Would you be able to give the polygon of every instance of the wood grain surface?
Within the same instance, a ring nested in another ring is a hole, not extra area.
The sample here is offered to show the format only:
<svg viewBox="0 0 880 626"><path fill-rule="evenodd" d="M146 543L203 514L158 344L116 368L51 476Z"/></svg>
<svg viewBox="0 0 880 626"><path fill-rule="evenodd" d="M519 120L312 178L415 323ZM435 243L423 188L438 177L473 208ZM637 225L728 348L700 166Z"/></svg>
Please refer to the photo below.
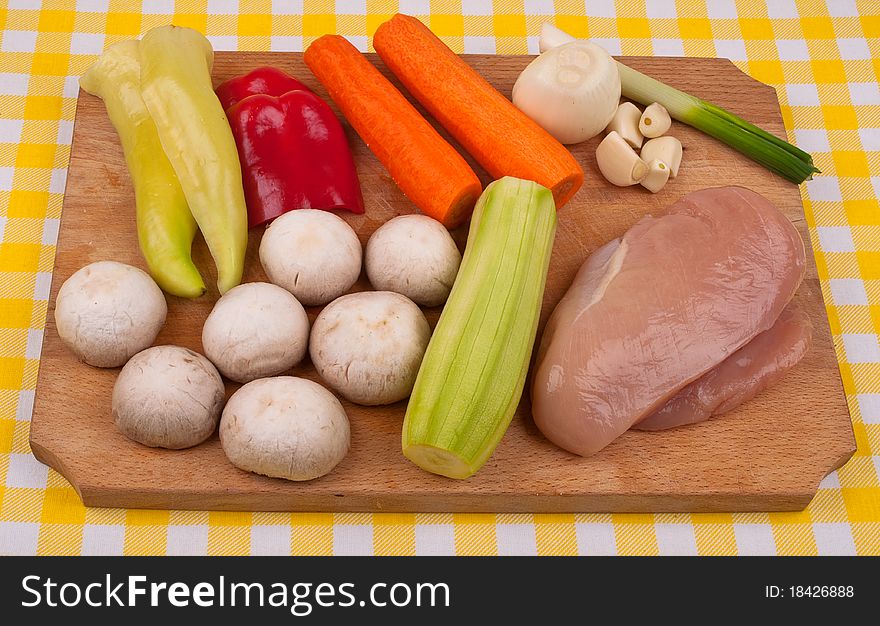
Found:
<svg viewBox="0 0 880 626"><path fill-rule="evenodd" d="M99 370L78 362L61 344L54 325L54 299L61 283L87 262L110 259L145 267L136 240L133 193L118 140L99 99L80 93L31 432L31 447L38 459L60 471L75 487L87 505L104 507L304 511L484 511L488 512L699 511L797 510L807 506L822 478L849 459L856 447L812 254L808 256L807 278L795 297L811 315L816 330L814 346L806 358L777 385L734 412L701 424L663 432L628 432L598 455L582 459L554 447L535 429L526 397L495 454L475 477L460 482L428 474L405 460L400 451L400 430L406 403L370 408L344 403L352 425L352 451L330 475L304 484L240 472L226 460L217 437L184 452L151 449L129 441L114 428L110 413L110 394L118 370ZM594 153L598 138L572 148L586 172L586 183L573 200L559 211L559 224L544 301L542 325L583 261L597 247L624 232L643 215L658 212L688 192L716 185L740 184L766 195L797 225L805 241L809 243L799 189L697 131L676 122L671 131L685 146L680 175L655 196L638 186L621 190L606 183L597 172ZM721 105L785 138L782 118L774 90L744 75L726 59L624 58L633 67ZM360 139L347 125L367 208L365 216L341 215L356 229L363 244L377 227L392 217L415 211ZM201 352L201 326L217 297L216 289L195 302L169 297L169 318L156 343L184 345ZM266 63L279 66L327 97L297 53L217 53L214 73L217 83ZM516 76L532 57L466 56L466 60L508 97ZM253 229L250 236L245 281L265 280L257 255L262 229ZM213 265L202 240L197 238L193 255L208 284L214 284ZM307 361L291 371L295 375L318 379ZM434 325L440 310L425 310ZM370 288L363 276L353 290ZM459 244L464 244L466 230L454 233ZM471 161L485 183L489 177ZM369 58L385 71L375 54Z"/></svg>

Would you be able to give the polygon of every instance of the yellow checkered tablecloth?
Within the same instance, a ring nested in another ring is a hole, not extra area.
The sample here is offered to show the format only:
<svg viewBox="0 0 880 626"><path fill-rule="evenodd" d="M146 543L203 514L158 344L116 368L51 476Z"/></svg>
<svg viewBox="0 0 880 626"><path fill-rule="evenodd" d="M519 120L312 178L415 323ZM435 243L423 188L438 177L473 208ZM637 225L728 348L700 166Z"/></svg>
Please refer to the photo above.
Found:
<svg viewBox="0 0 880 626"><path fill-rule="evenodd" d="M0 17L0 554L880 554L880 204L880 3L876 0L611 0L463 0L233 1L1 0ZM28 434L80 75L105 46L169 22L199 28L222 50L300 50L325 32L343 33L364 51L375 28L397 10L424 18L434 31L459 52L536 53L539 25L547 19L578 36L591 38L614 54L710 56L727 57L752 76L777 88L790 140L812 153L823 174L801 188L858 445L855 458L823 482L810 508L800 513L611 515L583 514L298 514L85 509L67 481L32 458Z"/></svg>

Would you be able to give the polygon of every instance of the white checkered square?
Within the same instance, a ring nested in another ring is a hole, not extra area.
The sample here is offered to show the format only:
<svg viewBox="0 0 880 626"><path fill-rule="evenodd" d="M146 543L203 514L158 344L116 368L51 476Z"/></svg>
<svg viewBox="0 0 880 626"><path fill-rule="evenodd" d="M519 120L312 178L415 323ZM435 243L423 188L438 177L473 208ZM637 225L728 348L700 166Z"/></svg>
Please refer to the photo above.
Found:
<svg viewBox="0 0 880 626"><path fill-rule="evenodd" d="M417 524L415 527L415 550L417 555L422 556L455 556L455 539L454 526L451 524Z"/></svg>
<svg viewBox="0 0 880 626"><path fill-rule="evenodd" d="M56 141L59 145L70 145L72 141L73 128L74 124L73 121L65 120L60 120L58 123L58 131Z"/></svg>
<svg viewBox="0 0 880 626"><path fill-rule="evenodd" d="M812 180L806 181L809 198L813 201L819 201L840 202L842 198L838 179L833 176L814 176Z"/></svg>
<svg viewBox="0 0 880 626"><path fill-rule="evenodd" d="M876 105L880 104L880 89L877 82L856 82L848 84L849 91L852 104L857 106L868 105Z"/></svg>
<svg viewBox="0 0 880 626"><path fill-rule="evenodd" d="M734 0L707 0L706 9L707 7L707 16L711 19L736 19L738 15Z"/></svg>
<svg viewBox="0 0 880 626"><path fill-rule="evenodd" d="M863 280L857 279L830 279L829 284L835 306L855 305L868 305L868 299Z"/></svg>
<svg viewBox="0 0 880 626"><path fill-rule="evenodd" d="M833 17L854 17L859 15L859 13L855 0L826 0L826 4L829 15Z"/></svg>
<svg viewBox="0 0 880 626"><path fill-rule="evenodd" d="M14 168L10 167L0 167L0 191L11 191L14 171ZM0 240L2 240L2 226L0 226ZM1 218L5 220L5 217Z"/></svg>
<svg viewBox="0 0 880 626"><path fill-rule="evenodd" d="M814 523L812 526L818 554L820 556L845 556L856 555L856 551L849 524L845 523Z"/></svg>
<svg viewBox="0 0 880 626"><path fill-rule="evenodd" d="M0 118L0 143L8 143L17 144L20 140L23 127L23 120L17 119L8 119Z"/></svg>
<svg viewBox="0 0 880 626"><path fill-rule="evenodd" d="M43 330L39 329L29 328L28 332L25 353L25 358L30 359L38 359L40 356L43 339Z"/></svg>
<svg viewBox="0 0 880 626"><path fill-rule="evenodd" d="M42 5L42 0L8 0L7 8L11 9L34 10L39 10Z"/></svg>
<svg viewBox="0 0 880 626"><path fill-rule="evenodd" d="M812 84L788 84L785 86L788 102L792 106L820 106L820 101L816 85Z"/></svg>
<svg viewBox="0 0 880 626"><path fill-rule="evenodd" d="M496 50L496 43L494 37L471 36L465 36L463 39L463 45L464 53L469 54L494 54Z"/></svg>
<svg viewBox="0 0 880 626"><path fill-rule="evenodd" d="M837 471L829 473L825 478L823 478L818 487L820 489L839 489L840 487L839 477Z"/></svg>
<svg viewBox="0 0 880 626"><path fill-rule="evenodd" d="M285 556L290 554L291 540L291 530L290 526L284 525L260 525L251 527L251 541L250 554L258 556Z"/></svg>
<svg viewBox="0 0 880 626"><path fill-rule="evenodd" d="M616 17L615 0L586 0L585 5L586 15L593 17L599 17L612 18Z"/></svg>
<svg viewBox="0 0 880 626"><path fill-rule="evenodd" d="M667 0L646 0L645 4L647 17L653 19L673 19L677 17L675 3Z"/></svg>
<svg viewBox="0 0 880 626"><path fill-rule="evenodd" d="M508 524L500 523L496 525L496 540L498 556L533 556L537 555L535 528L534 524Z"/></svg>
<svg viewBox="0 0 880 626"><path fill-rule="evenodd" d="M874 196L880 199L880 177L871 177L871 183L873 188Z"/></svg>
<svg viewBox="0 0 880 626"><path fill-rule="evenodd" d="M224 15L237 14L239 11L239 4L238 0L207 0L207 13L213 15Z"/></svg>
<svg viewBox="0 0 880 626"><path fill-rule="evenodd" d="M819 241L819 245L822 251L826 252L841 253L855 252L854 243L852 237L851 231L849 226L821 226L816 228ZM825 200L825 198L815 198L811 192L811 196L813 200Z"/></svg>
<svg viewBox="0 0 880 626"><path fill-rule="evenodd" d="M301 15L303 12L303 0L272 0L272 4L271 6L273 15Z"/></svg>
<svg viewBox="0 0 880 626"><path fill-rule="evenodd" d="M689 524L679 524L657 523L655 526L655 530L659 553L664 556L694 556L698 554L693 526Z"/></svg>
<svg viewBox="0 0 880 626"><path fill-rule="evenodd" d="M340 15L367 15L367 5L366 0L336 0L335 5L336 13Z"/></svg>
<svg viewBox="0 0 880 626"><path fill-rule="evenodd" d="M213 36L209 35L207 37L215 51L235 51L238 47L238 40L237 36Z"/></svg>
<svg viewBox="0 0 880 626"><path fill-rule="evenodd" d="M600 46L606 50L610 55L617 56L622 54L621 42L619 38L591 38L590 41L595 44Z"/></svg>
<svg viewBox="0 0 880 626"><path fill-rule="evenodd" d="M94 55L98 55L102 53L104 45L105 35L92 33L72 33L70 51L73 54Z"/></svg>
<svg viewBox="0 0 880 626"><path fill-rule="evenodd" d="M21 73L0 73L0 95L9 95L26 96L28 91L29 75Z"/></svg>
<svg viewBox="0 0 880 626"><path fill-rule="evenodd" d="M167 531L167 536L166 553L170 556L202 556L207 553L208 539L208 525L169 525Z"/></svg>
<svg viewBox="0 0 880 626"><path fill-rule="evenodd" d="M346 39L360 51L363 52L367 52L368 48L368 37L359 35L346 35Z"/></svg>
<svg viewBox="0 0 880 626"><path fill-rule="evenodd" d="M880 151L880 128L860 128L858 132L862 144L862 148L866 151Z"/></svg>
<svg viewBox="0 0 880 626"><path fill-rule="evenodd" d="M373 529L372 525L353 525L335 524L333 528L334 538L334 555L351 556L367 556L373 554Z"/></svg>
<svg viewBox="0 0 880 626"><path fill-rule="evenodd" d="M776 555L776 547L775 540L773 536L772 527L768 524L734 524L734 532L737 544L738 555L743 556L755 556Z"/></svg>
<svg viewBox="0 0 880 626"><path fill-rule="evenodd" d="M24 488L43 489L47 487L48 467L37 461L33 455L28 453L23 454L13 453L8 456L8 467L6 479L6 486L9 488Z"/></svg>
<svg viewBox="0 0 880 626"><path fill-rule="evenodd" d="M34 300L48 300L51 286L51 272L37 272L35 280L34 295Z"/></svg>
<svg viewBox="0 0 880 626"><path fill-rule="evenodd" d="M771 0L767 2L767 9L768 17L772 19L787 19L798 18L799 16L795 0Z"/></svg>
<svg viewBox="0 0 880 626"><path fill-rule="evenodd" d="M37 546L39 531L39 523L13 522L0 522L0 555L13 556L17 555L24 556L31 556L37 554Z"/></svg>
<svg viewBox="0 0 880 626"><path fill-rule="evenodd" d="M400 13L411 15L430 15L430 0L401 0L398 4Z"/></svg>
<svg viewBox="0 0 880 626"><path fill-rule="evenodd" d="M874 393L857 394L857 400L863 422L867 424L880 424L880 394Z"/></svg>
<svg viewBox="0 0 880 626"><path fill-rule="evenodd" d="M102 525L86 524L83 528L81 555L86 556L119 556L124 554L125 527L121 525Z"/></svg>
<svg viewBox="0 0 880 626"><path fill-rule="evenodd" d="M851 363L876 363L880 362L880 344L878 344L878 336L872 333L868 334L851 334L843 333L841 337L844 345L847 361Z"/></svg>
<svg viewBox="0 0 880 626"><path fill-rule="evenodd" d="M678 39L653 39L652 42L653 52L655 56L685 56L682 40Z"/></svg>
<svg viewBox="0 0 880 626"><path fill-rule="evenodd" d="M735 61L746 61L748 58L743 41L738 40L715 39L714 43L716 51L716 55L720 58L726 58Z"/></svg>
<svg viewBox="0 0 880 626"><path fill-rule="evenodd" d="M16 420L21 421L30 421L33 410L34 402L34 390L22 390L19 392L18 401L16 407Z"/></svg>
<svg viewBox="0 0 880 626"><path fill-rule="evenodd" d="M831 148L826 130L822 129L795 129L795 142L798 147L810 153L825 152L830 152Z"/></svg>
<svg viewBox="0 0 880 626"><path fill-rule="evenodd" d="M2 242L3 237L7 220L5 216L0 215L0 242ZM0 170L0 179L2 179L3 174ZM4 189L0 188L0 192ZM12 169L10 168L2 168L5 169ZM0 183L2 183L2 180L0 180Z"/></svg>
<svg viewBox="0 0 880 626"><path fill-rule="evenodd" d="M49 190L50 193L56 193L60 194L64 193L67 175L67 169L56 168L52 170L50 177ZM54 233L56 233L56 237L52 239L49 243L54 244L57 238L57 227ZM43 243L47 243L45 239Z"/></svg>
<svg viewBox="0 0 880 626"><path fill-rule="evenodd" d="M270 46L272 51L287 52L301 52L303 49L303 40L302 36L272 36L270 39Z"/></svg>
<svg viewBox="0 0 880 626"><path fill-rule="evenodd" d="M837 39L837 43L841 59L846 60L866 60L871 58L871 54L867 42L864 38L845 38L841 39Z"/></svg>
<svg viewBox="0 0 880 626"><path fill-rule="evenodd" d="M67 76L65 79L62 96L66 98L74 98L78 97L79 91L79 76Z"/></svg>
<svg viewBox="0 0 880 626"><path fill-rule="evenodd" d="M617 551L615 535L613 524L609 523L576 523L576 536L579 555L616 555Z"/></svg>
<svg viewBox="0 0 880 626"><path fill-rule="evenodd" d="M810 54L805 40L801 39L780 39L776 41L779 57L781 61L803 61L810 60Z"/></svg>
<svg viewBox="0 0 880 626"><path fill-rule="evenodd" d="M7 52L34 52L38 33L35 31L7 30L2 32L2 45L0 45L0 50Z"/></svg>
<svg viewBox="0 0 880 626"><path fill-rule="evenodd" d="M142 13L156 15L166 15L173 14L175 9L175 0L150 0L146 2L143 2L142 9Z"/></svg>
<svg viewBox="0 0 880 626"><path fill-rule="evenodd" d="M467 16L493 15L493 0L466 0L462 2L461 14Z"/></svg>
<svg viewBox="0 0 880 626"><path fill-rule="evenodd" d="M87 12L104 13L108 11L109 5L109 0L76 0L76 10L79 12ZM149 1L144 3L149 5Z"/></svg>
<svg viewBox="0 0 880 626"><path fill-rule="evenodd" d="M555 9L553 0L525 0L524 7L524 13L527 15L542 15L551 16L555 14Z"/></svg>

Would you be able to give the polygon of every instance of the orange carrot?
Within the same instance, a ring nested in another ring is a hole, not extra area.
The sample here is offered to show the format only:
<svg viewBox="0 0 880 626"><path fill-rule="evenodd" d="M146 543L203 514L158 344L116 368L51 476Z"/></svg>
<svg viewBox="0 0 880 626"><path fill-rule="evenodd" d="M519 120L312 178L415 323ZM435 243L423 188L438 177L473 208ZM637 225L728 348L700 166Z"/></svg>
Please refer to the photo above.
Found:
<svg viewBox="0 0 880 626"><path fill-rule="evenodd" d="M507 175L534 181L552 190L558 208L571 198L583 182L583 170L567 149L515 106L450 49L417 19L406 15L398 14L379 27L374 36L373 45L384 62L406 88L451 135L496 179Z"/></svg>
<svg viewBox="0 0 880 626"><path fill-rule="evenodd" d="M403 95L344 37L326 34L311 44L304 55L305 62L324 86L345 117L384 166L405 195L425 214L439 221L448 228L455 228L467 218L482 190L479 179L461 155L435 130Z"/></svg>

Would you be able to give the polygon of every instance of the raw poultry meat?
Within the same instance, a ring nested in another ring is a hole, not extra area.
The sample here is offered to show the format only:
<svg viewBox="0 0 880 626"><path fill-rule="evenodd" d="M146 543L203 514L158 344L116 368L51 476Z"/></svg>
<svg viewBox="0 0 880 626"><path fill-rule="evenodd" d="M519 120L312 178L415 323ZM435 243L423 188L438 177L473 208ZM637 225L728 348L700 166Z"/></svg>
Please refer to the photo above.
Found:
<svg viewBox="0 0 880 626"><path fill-rule="evenodd" d="M641 430L661 430L701 422L713 416L725 413L748 401L780 379L801 360L809 349L812 337L812 325L806 313L795 303L790 303L770 329L758 335L743 347L706 374L681 390L661 408L632 427Z"/></svg>
<svg viewBox="0 0 880 626"><path fill-rule="evenodd" d="M805 248L795 227L768 199L741 186L700 190L682 198L660 217L645 217L622 236L599 249L585 262L547 323L537 355L532 382L532 410L537 427L553 442L567 450L584 456L596 453L636 423L657 411L683 388L698 379L774 324L804 278Z"/></svg>

